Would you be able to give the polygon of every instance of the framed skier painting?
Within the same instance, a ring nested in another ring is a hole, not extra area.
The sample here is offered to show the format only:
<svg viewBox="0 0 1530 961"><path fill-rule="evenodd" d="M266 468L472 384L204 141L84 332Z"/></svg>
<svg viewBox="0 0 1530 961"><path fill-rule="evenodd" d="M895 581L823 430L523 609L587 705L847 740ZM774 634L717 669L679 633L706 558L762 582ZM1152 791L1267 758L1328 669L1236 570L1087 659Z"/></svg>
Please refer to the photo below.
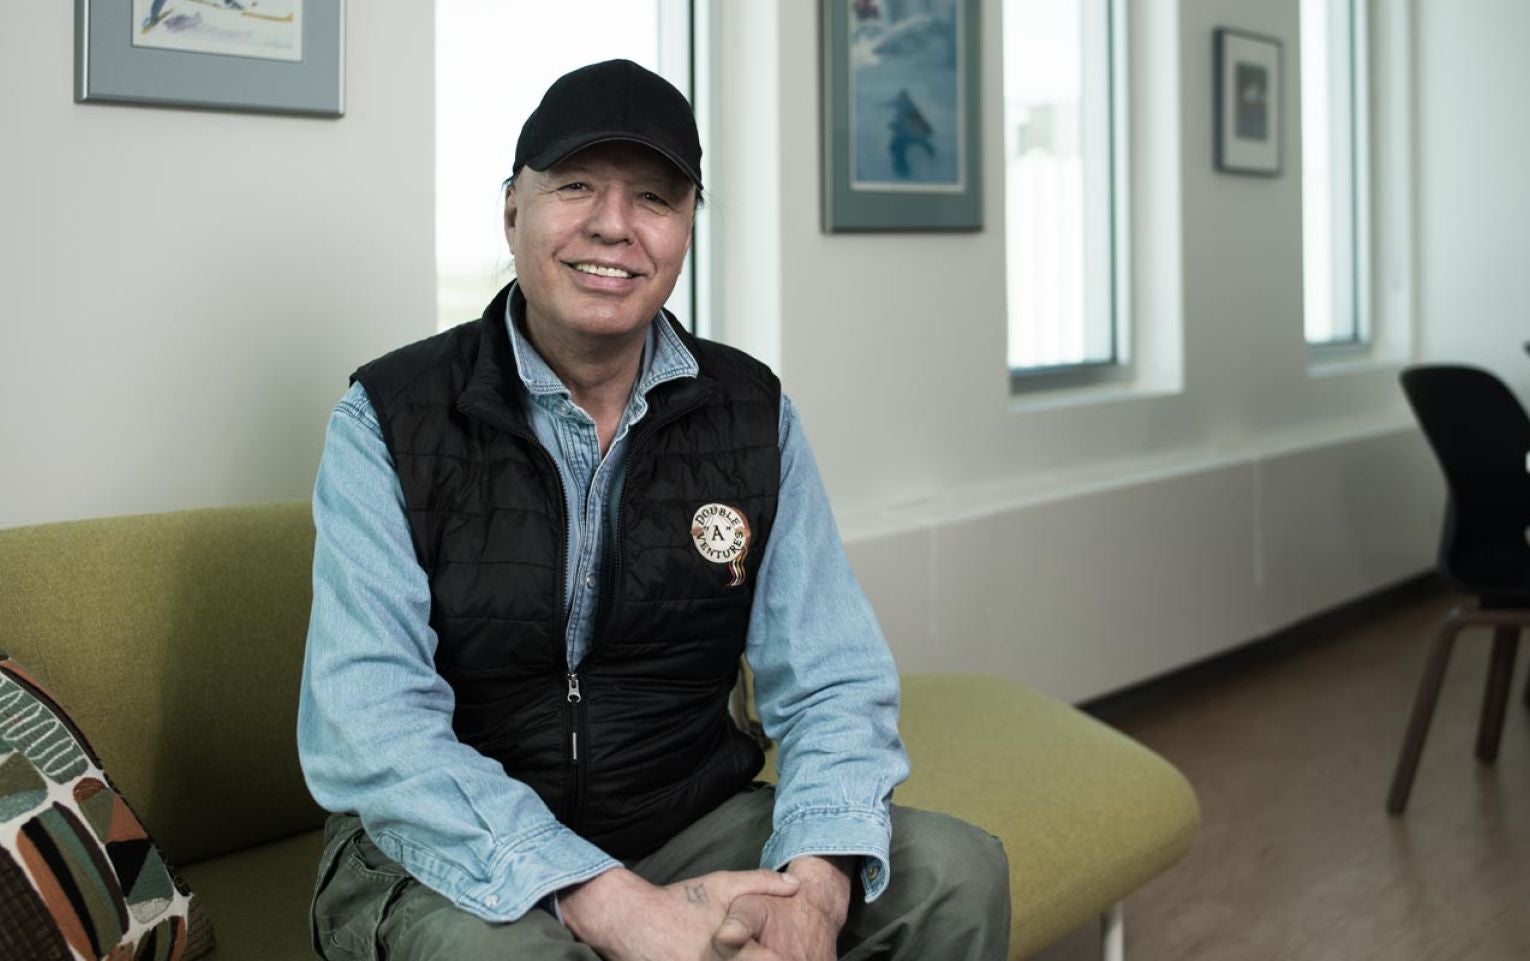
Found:
<svg viewBox="0 0 1530 961"><path fill-rule="evenodd" d="M821 0L823 69L823 228L826 232L879 231L980 230L982 226L980 135L980 0Z"/></svg>
<svg viewBox="0 0 1530 961"><path fill-rule="evenodd" d="M76 0L76 101L127 103L339 117L344 111L344 0Z"/></svg>

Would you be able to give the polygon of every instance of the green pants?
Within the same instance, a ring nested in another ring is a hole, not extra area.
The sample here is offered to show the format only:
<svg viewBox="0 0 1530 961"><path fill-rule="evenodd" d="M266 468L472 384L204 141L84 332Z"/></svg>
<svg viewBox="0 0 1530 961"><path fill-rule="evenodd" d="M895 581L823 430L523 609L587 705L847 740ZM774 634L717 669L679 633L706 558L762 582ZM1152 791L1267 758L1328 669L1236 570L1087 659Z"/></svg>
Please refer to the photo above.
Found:
<svg viewBox="0 0 1530 961"><path fill-rule="evenodd" d="M545 910L534 909L512 923L489 923L461 909L415 880L371 843L354 815L333 815L327 827L325 852L313 907L314 947L325 961L511 961L553 959L598 961L599 956ZM1007 958L1010 917L1007 862L1000 840L948 815L894 806L890 884L879 899L867 905L857 881L838 948L841 959L926 961L1002 961ZM648 856L628 866L651 883L662 885L714 871L752 870L771 831L774 788L759 783L739 793Z"/></svg>

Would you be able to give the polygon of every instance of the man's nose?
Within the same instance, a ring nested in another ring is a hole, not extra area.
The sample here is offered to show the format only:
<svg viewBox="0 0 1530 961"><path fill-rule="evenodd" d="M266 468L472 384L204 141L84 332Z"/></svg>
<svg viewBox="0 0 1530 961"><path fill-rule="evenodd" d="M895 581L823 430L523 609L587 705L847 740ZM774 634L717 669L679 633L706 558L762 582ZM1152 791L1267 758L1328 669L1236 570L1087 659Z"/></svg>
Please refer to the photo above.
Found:
<svg viewBox="0 0 1530 961"><path fill-rule="evenodd" d="M608 188L600 192L587 224L587 229L591 235L610 243L622 243L631 241L633 199L627 191L621 188Z"/></svg>

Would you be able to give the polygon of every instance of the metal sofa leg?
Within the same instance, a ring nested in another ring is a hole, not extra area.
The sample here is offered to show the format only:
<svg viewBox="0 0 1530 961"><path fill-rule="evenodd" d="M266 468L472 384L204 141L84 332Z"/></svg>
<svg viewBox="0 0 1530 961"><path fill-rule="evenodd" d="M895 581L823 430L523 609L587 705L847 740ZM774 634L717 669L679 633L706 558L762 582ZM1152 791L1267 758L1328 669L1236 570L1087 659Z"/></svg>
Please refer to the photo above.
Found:
<svg viewBox="0 0 1530 961"><path fill-rule="evenodd" d="M1115 902L1101 916L1101 927L1102 961L1124 961L1124 902Z"/></svg>

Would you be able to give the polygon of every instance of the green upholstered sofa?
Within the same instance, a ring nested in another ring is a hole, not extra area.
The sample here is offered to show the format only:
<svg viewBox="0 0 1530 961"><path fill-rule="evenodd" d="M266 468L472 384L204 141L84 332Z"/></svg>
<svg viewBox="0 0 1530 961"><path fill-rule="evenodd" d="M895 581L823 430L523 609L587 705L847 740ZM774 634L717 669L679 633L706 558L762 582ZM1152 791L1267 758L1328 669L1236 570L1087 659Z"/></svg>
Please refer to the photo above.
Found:
<svg viewBox="0 0 1530 961"><path fill-rule="evenodd" d="M300 667L310 598L311 520L305 502L54 524L0 531L0 645L54 694L91 739L109 774L205 906L218 939L215 961L282 961L312 957L306 921L324 816L306 793L296 756L294 730ZM1194 794L1179 773L1152 753L1077 711L1011 682L972 676L905 676L902 728L913 760L914 777L896 793L900 803L945 810L974 821L1004 839L1011 863L1014 957L1024 957L1108 908L1185 853L1199 820Z"/></svg>

